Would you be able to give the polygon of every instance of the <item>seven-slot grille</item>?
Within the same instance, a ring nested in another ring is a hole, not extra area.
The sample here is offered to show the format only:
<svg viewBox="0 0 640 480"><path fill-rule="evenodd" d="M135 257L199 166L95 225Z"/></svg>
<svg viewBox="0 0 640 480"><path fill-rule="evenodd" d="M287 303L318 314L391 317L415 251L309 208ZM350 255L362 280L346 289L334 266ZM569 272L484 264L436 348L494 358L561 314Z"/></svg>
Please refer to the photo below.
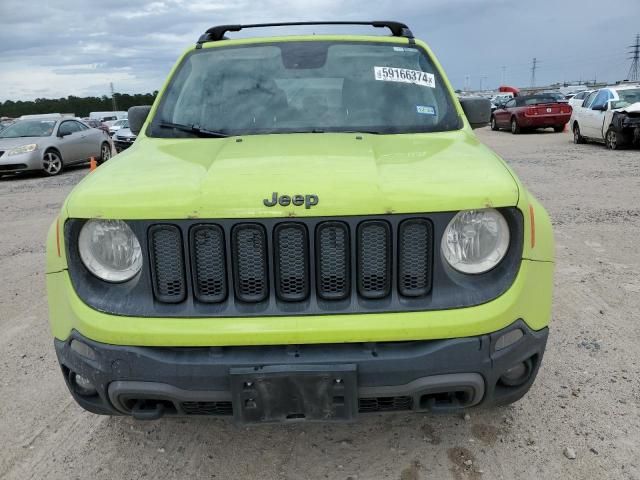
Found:
<svg viewBox="0 0 640 480"><path fill-rule="evenodd" d="M187 291L191 291L196 301L209 304L222 303L233 294L235 300L247 304L265 302L272 294L280 301L289 303L302 302L314 295L321 301L341 301L355 295L364 300L383 300L394 294L403 297L425 297L431 290L433 237L431 221L420 218L411 218L398 223L395 233L390 223L384 220L363 220L356 225L331 220L309 225L301 221L282 221L269 228L259 223L241 222L225 227L215 223L193 225L184 236L188 238L187 246L183 245L183 235L178 227L170 224L154 225L149 230L149 251L155 300L166 303L180 303L186 299Z"/></svg>

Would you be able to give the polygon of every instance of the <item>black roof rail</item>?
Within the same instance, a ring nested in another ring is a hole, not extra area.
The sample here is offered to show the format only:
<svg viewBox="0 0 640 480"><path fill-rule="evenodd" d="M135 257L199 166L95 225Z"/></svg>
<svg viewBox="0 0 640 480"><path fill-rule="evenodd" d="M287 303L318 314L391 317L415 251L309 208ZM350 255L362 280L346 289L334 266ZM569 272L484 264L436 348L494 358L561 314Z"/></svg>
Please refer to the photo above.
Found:
<svg viewBox="0 0 640 480"><path fill-rule="evenodd" d="M250 28L259 28L289 26L337 25L365 25L372 26L376 28L388 28L394 37L403 37L412 39L413 35L410 29L404 23L391 21L310 21L308 22L295 22L273 23L251 24L243 25L239 24L231 25L223 25L211 27L199 38L196 46L199 48L203 43L219 41L226 39L225 34L228 32L235 32Z"/></svg>

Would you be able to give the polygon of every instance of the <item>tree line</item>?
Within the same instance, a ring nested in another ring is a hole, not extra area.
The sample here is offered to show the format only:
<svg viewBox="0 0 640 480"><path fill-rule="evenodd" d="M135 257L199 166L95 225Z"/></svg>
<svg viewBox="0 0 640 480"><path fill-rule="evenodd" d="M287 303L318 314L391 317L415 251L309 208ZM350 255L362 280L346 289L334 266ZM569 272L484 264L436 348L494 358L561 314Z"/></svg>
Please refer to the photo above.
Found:
<svg viewBox="0 0 640 480"><path fill-rule="evenodd" d="M0 117L10 117L15 118L23 115L34 114L57 113L72 113L79 117L87 117L91 111L113 111L113 103L111 98L105 95L100 97L85 97L69 96L65 98L52 99L40 98L30 101L16 101L8 100L4 102L0 102ZM114 97L118 111L125 111L132 106L141 105L151 105L154 101L158 91L152 93L138 94L123 94L115 93Z"/></svg>

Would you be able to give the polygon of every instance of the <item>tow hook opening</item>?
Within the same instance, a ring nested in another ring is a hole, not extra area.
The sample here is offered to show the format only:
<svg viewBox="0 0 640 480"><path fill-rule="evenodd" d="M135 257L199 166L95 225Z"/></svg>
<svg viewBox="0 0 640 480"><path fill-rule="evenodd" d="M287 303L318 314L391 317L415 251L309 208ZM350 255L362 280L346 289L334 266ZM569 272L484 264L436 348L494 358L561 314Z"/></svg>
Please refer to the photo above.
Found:
<svg viewBox="0 0 640 480"><path fill-rule="evenodd" d="M128 399L123 401L123 405L130 410L132 416L138 420L155 420L160 418L166 414L176 414L176 408L172 401L161 399Z"/></svg>
<svg viewBox="0 0 640 480"><path fill-rule="evenodd" d="M473 393L466 390L456 390L452 391L424 394L420 396L419 406L421 410L429 410L434 412L441 411L447 411L461 409L470 404L473 398Z"/></svg>

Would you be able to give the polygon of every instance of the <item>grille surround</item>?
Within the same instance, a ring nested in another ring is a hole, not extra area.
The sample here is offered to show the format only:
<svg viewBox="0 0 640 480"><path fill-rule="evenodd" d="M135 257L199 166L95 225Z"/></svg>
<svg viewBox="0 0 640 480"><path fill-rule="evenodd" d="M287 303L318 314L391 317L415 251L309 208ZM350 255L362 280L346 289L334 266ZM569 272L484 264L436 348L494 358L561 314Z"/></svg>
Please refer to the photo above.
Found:
<svg viewBox="0 0 640 480"><path fill-rule="evenodd" d="M232 228L232 260L234 276L234 285L236 297L243 302L256 303L265 300L269 294L269 273L267 253L268 252L267 235L264 227L256 223L241 223ZM249 232L254 232L253 237L249 238ZM250 268L257 269L257 272L249 271ZM261 242L261 249L255 242ZM252 252L250 243L254 243ZM252 259L261 261L252 263Z"/></svg>
<svg viewBox="0 0 640 480"><path fill-rule="evenodd" d="M392 243L391 228L388 222L381 220L368 220L359 224L357 228L357 259L358 271L357 278L358 292L363 298L376 299L387 297L390 293L392 282Z"/></svg>
<svg viewBox="0 0 640 480"><path fill-rule="evenodd" d="M187 291L185 273L185 266L182 235L180 230L177 226L169 224L161 224L150 227L148 233L148 240L150 264L154 266L151 270L153 292L157 300L166 303L180 303L185 300ZM168 250L173 250L175 255L168 255Z"/></svg>
<svg viewBox="0 0 640 480"><path fill-rule="evenodd" d="M309 259L309 236L305 225L297 222L284 222L277 225L274 229L273 234L275 278L274 282L277 296L283 301L303 301L308 297L310 290Z"/></svg>
<svg viewBox="0 0 640 480"><path fill-rule="evenodd" d="M364 314L373 313L420 312L469 307L486 303L502 295L513 283L521 266L524 241L524 220L521 212L515 208L499 208L510 226L511 242L506 256L496 268L480 275L465 275L455 271L447 265L439 253L439 242L448 224L457 212L443 212L420 214L398 214L362 216L275 218L229 219L125 220L140 241L144 262L140 275L120 284L108 284L92 275L82 263L77 246L77 239L86 219L68 219L64 226L65 244L73 247L65 249L71 283L79 298L91 308L108 314L143 317L186 318L237 318ZM188 240L190 229L202 224L220 226L224 233L227 254L232 248L231 230L238 224L255 223L264 226L270 246L275 225L289 221L303 223L309 231L310 271L310 294L306 300L298 302L284 302L276 295L273 281L274 276L273 251L269 251L268 267L269 291L268 297L258 303L241 302L235 295L233 265L228 254L226 263L228 294L224 301L216 303L200 302L194 294L193 275L188 243L183 247L186 260L187 298L181 303L161 303L154 297L151 274L149 245L147 239L149 229L160 224L172 224L181 230L183 239ZM392 288L388 298L368 299L360 296L357 292L356 231L358 224L369 220L385 220L391 225L393 240ZM420 297L400 296L398 288L398 259L397 232L401 221L419 217L432 223L434 243L432 263L432 287L427 295ZM319 295L316 264L317 228L321 223L342 222L348 227L351 256L348 295L343 299L326 299Z"/></svg>
<svg viewBox="0 0 640 480"><path fill-rule="evenodd" d="M400 294L406 297L417 297L425 295L431 290L432 276L427 274L420 275L420 270L427 272L432 264L433 252L435 247L432 224L424 219L407 219L400 223L397 232L398 258L398 287ZM416 238L421 232L426 238L421 242Z"/></svg>
<svg viewBox="0 0 640 480"><path fill-rule="evenodd" d="M191 258L193 291L197 300L204 303L218 303L225 300L228 294L227 269L226 264L227 253L224 232L220 226L213 224L201 224L191 228L189 232L189 242ZM202 270L213 270L207 273ZM208 236L203 238L204 234Z"/></svg>
<svg viewBox="0 0 640 480"><path fill-rule="evenodd" d="M348 225L344 222L328 221L317 225L315 242L316 250L316 288L319 298L326 300L344 300L351 292L351 242ZM341 232L332 237L330 233L331 229ZM322 244L328 241L337 245L326 245L323 250ZM341 258L336 258L338 253ZM337 274L336 270L342 272Z"/></svg>

